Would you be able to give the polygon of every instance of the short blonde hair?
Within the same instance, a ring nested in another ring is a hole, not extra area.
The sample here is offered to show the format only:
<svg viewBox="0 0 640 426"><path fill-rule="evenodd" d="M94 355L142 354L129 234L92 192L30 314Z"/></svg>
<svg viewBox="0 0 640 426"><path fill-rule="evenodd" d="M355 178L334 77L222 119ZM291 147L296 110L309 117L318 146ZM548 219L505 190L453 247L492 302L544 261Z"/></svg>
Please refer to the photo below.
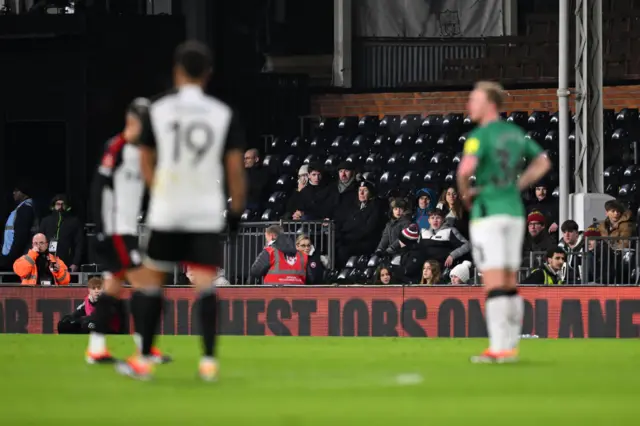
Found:
<svg viewBox="0 0 640 426"><path fill-rule="evenodd" d="M488 100L492 103L496 105L497 109L501 109L504 103L505 97L505 92L503 87L499 83L490 81L479 81L474 85L474 90L479 90L483 91L486 95Z"/></svg>
<svg viewBox="0 0 640 426"><path fill-rule="evenodd" d="M93 277L89 279L87 283L88 288L102 288L103 284L103 280L101 278L97 277Z"/></svg>

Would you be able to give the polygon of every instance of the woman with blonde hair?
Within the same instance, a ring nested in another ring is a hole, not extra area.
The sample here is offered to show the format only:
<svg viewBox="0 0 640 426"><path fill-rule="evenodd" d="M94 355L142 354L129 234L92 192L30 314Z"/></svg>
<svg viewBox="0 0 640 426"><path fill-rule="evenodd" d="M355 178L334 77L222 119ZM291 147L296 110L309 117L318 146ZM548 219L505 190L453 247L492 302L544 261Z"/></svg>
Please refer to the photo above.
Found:
<svg viewBox="0 0 640 426"><path fill-rule="evenodd" d="M300 252L306 254L308 257L308 267L307 284L324 284L325 268L322 257L319 252L316 251L309 236L305 234L299 234L296 239L296 249Z"/></svg>
<svg viewBox="0 0 640 426"><path fill-rule="evenodd" d="M441 270L440 266L438 262L434 260L428 260L423 264L422 273L422 277L419 284L424 285L437 285L441 284Z"/></svg>

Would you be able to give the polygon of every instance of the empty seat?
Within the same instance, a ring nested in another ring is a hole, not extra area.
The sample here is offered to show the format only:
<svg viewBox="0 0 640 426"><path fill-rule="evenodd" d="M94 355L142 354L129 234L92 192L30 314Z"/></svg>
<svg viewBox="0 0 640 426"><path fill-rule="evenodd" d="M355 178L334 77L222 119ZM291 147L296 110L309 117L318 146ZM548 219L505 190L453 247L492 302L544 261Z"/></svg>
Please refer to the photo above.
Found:
<svg viewBox="0 0 640 426"><path fill-rule="evenodd" d="M285 174L293 174L297 172L301 164L300 158L295 155L288 155L283 161L280 168L281 172Z"/></svg>
<svg viewBox="0 0 640 426"><path fill-rule="evenodd" d="M408 162L408 166L409 170L415 170L413 171L423 170L428 163L430 159L427 153L423 152L414 152L409 158Z"/></svg>
<svg viewBox="0 0 640 426"><path fill-rule="evenodd" d="M450 131L454 129L458 130L462 128L464 116L460 113L451 113L444 116L442 121L442 125L445 129L445 131Z"/></svg>
<svg viewBox="0 0 640 426"><path fill-rule="evenodd" d="M548 128L550 120L550 115L548 111L535 111L527 118L527 128L533 130L540 132L544 131Z"/></svg>
<svg viewBox="0 0 640 426"><path fill-rule="evenodd" d="M415 136L406 134L401 134L395 138L394 145L393 149L397 151L412 151L414 148L414 144Z"/></svg>
<svg viewBox="0 0 640 426"><path fill-rule="evenodd" d="M269 152L273 154L285 154L289 153L291 141L291 139L284 137L277 137L272 140Z"/></svg>
<svg viewBox="0 0 640 426"><path fill-rule="evenodd" d="M350 152L355 153L366 153L371 150L373 142L373 137L366 135L357 135L353 140L351 144Z"/></svg>
<svg viewBox="0 0 640 426"><path fill-rule="evenodd" d="M400 123L400 132L405 135L415 135L419 130L421 124L422 118L420 114L408 114L403 117Z"/></svg>
<svg viewBox="0 0 640 426"><path fill-rule="evenodd" d="M340 136L334 137L334 139L329 148L329 154L344 155L347 153L349 146L349 139L345 136Z"/></svg>
<svg viewBox="0 0 640 426"><path fill-rule="evenodd" d="M359 119L358 126L358 130L361 135L369 135L367 136L373 135L377 132L379 128L380 120L378 116L367 115Z"/></svg>
<svg viewBox="0 0 640 426"><path fill-rule="evenodd" d="M295 187L297 180L293 175L281 175L276 181L274 186L276 191L288 193Z"/></svg>
<svg viewBox="0 0 640 426"><path fill-rule="evenodd" d="M394 153L388 158L386 168L389 170L397 171L401 171L408 166L408 154L401 152Z"/></svg>
<svg viewBox="0 0 640 426"><path fill-rule="evenodd" d="M291 142L289 152L290 154L304 155L308 151L309 147L309 142L306 138L300 137L295 137Z"/></svg>
<svg viewBox="0 0 640 426"><path fill-rule="evenodd" d="M377 171L381 170L383 162L383 158L381 154L377 153L372 153L366 158L365 163L365 170L370 171Z"/></svg>
<svg viewBox="0 0 640 426"><path fill-rule="evenodd" d="M280 165L280 159L278 155L270 154L265 156L263 161L262 163L262 167L267 170L270 174L275 175L278 173Z"/></svg>
<svg viewBox="0 0 640 426"><path fill-rule="evenodd" d="M422 120L420 132L429 134L440 133L442 129L443 118L442 114L430 114Z"/></svg>
<svg viewBox="0 0 640 426"><path fill-rule="evenodd" d="M339 118L335 117L323 117L319 123L318 132L319 134L330 137L335 136L338 132Z"/></svg>
<svg viewBox="0 0 640 426"><path fill-rule="evenodd" d="M310 153L319 155L328 153L329 143L329 139L326 137L318 135L311 140L310 145Z"/></svg>
<svg viewBox="0 0 640 426"><path fill-rule="evenodd" d="M357 133L358 131L359 118L356 116L345 116L340 119L338 123L338 129L340 134L349 136Z"/></svg>
<svg viewBox="0 0 640 426"><path fill-rule="evenodd" d="M514 111L509 114L507 118L507 122L510 122L524 128L527 126L528 120L528 116L527 112L521 111Z"/></svg>
<svg viewBox="0 0 640 426"><path fill-rule="evenodd" d="M395 135L399 133L400 129L400 124L401 120L399 115L385 115L382 119L379 124L379 129L380 133L387 135Z"/></svg>

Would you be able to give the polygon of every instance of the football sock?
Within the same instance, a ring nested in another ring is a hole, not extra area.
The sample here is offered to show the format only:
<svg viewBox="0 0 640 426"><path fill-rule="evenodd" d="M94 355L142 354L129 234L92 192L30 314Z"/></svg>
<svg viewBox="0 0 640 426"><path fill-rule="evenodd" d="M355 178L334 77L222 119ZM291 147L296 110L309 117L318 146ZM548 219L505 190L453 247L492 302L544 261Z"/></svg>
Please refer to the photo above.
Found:
<svg viewBox="0 0 640 426"><path fill-rule="evenodd" d="M514 292L510 298L510 308L509 317L510 335L508 349L515 349L518 347L522 331L522 326L524 315L524 299L518 294L517 290L513 290Z"/></svg>
<svg viewBox="0 0 640 426"><path fill-rule="evenodd" d="M495 289L488 292L485 307L486 320L489 338L489 348L492 353L497 353L508 349L508 343L511 333L509 317L511 302L510 290Z"/></svg>
<svg viewBox="0 0 640 426"><path fill-rule="evenodd" d="M155 335L159 325L161 317L163 305L163 295L162 288L153 288L145 289L141 291L142 296L140 300L141 322L142 328L140 333L142 337L142 356L147 357L151 356L151 350L153 346Z"/></svg>
<svg viewBox="0 0 640 426"><path fill-rule="evenodd" d="M89 352L94 355L99 355L106 352L106 339L105 334L109 333L109 323L114 311L114 307L118 300L113 296L106 294L102 294L95 303L95 310L93 314L94 319L95 329L90 332L89 341Z"/></svg>
<svg viewBox="0 0 640 426"><path fill-rule="evenodd" d="M218 303L217 296L215 292L215 288L211 287L199 292L199 314L201 325L203 352L204 357L212 358L215 354L215 347L217 327L217 311Z"/></svg>
<svg viewBox="0 0 640 426"><path fill-rule="evenodd" d="M144 297L143 293L139 290L134 290L131 297L130 302L130 308L133 319L134 327L133 339L138 352L142 352L142 331L141 308L141 301Z"/></svg>

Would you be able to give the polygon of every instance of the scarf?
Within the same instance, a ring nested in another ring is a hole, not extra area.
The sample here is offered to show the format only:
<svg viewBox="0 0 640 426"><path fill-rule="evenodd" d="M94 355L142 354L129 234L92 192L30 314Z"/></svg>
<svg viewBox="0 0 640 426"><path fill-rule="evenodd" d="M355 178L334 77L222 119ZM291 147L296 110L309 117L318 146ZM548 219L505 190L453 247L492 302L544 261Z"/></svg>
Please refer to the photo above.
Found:
<svg viewBox="0 0 640 426"><path fill-rule="evenodd" d="M343 181L338 181L338 189L340 194L344 192L351 184L354 181L355 177L352 177L350 180L345 183L341 182Z"/></svg>

